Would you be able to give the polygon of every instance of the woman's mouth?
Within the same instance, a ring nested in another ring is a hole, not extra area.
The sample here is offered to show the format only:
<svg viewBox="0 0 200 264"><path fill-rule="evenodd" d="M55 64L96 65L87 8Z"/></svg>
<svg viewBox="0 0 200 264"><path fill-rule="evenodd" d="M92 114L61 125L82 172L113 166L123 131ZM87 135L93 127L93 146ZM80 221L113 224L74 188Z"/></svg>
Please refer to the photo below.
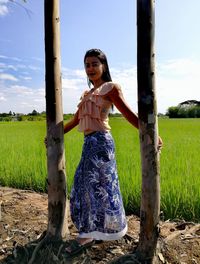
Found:
<svg viewBox="0 0 200 264"><path fill-rule="evenodd" d="M95 73L89 73L88 76L91 77L95 76Z"/></svg>

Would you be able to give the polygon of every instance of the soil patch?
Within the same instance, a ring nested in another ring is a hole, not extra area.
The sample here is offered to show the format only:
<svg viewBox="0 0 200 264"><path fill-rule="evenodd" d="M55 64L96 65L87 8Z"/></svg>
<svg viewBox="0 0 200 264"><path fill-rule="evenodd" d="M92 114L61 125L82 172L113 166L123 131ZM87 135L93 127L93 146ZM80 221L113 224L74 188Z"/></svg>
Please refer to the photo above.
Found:
<svg viewBox="0 0 200 264"><path fill-rule="evenodd" d="M30 252L34 250L37 244L33 242L40 238L47 227L47 194L38 193L31 191L0 187L0 263L4 264L11 263L27 263L30 258ZM128 233L124 238L116 241L99 243L94 245L80 256L69 261L65 260L64 249L68 242L76 237L77 232L69 217L69 235L66 242L48 246L39 253L35 263L78 263L93 264L97 263L100 264L109 263L118 257L127 255L132 253L137 246L138 242L140 225L138 217L133 215L127 216L128 224ZM160 223L160 229L161 251L159 255L160 263L181 264L200 264L200 224L190 222L178 221L174 222L166 221ZM125 263L124 261L117 263ZM134 263L133 261L127 263Z"/></svg>

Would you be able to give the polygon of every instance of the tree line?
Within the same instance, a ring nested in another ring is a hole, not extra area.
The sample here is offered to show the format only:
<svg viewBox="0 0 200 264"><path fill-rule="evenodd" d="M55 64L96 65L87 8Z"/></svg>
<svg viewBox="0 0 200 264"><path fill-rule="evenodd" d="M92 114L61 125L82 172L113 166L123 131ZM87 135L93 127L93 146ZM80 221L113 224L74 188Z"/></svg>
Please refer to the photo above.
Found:
<svg viewBox="0 0 200 264"><path fill-rule="evenodd" d="M10 111L7 114L6 112L0 113L0 121L38 121L45 120L46 118L46 114L47 113L43 112L40 113L35 110L34 109L31 113L25 114L21 113L17 113Z"/></svg>
<svg viewBox="0 0 200 264"><path fill-rule="evenodd" d="M34 110L33 111L27 114L19 113L17 113L10 111L7 113L6 112L0 113L0 121L36 121L41 121L46 120L46 113L45 111L41 112L36 112L38 111ZM63 119L66 120L70 119L74 114L73 113L63 114ZM120 117L122 116L121 113L111 113L110 115L114 117Z"/></svg>
<svg viewBox="0 0 200 264"><path fill-rule="evenodd" d="M33 110L33 111L27 114L19 113L17 113L10 111L7 113L0 113L0 121L41 121L46 120L46 111L38 112L35 110ZM68 114L64 114L63 118L66 120L70 119L73 115L74 114L70 113Z"/></svg>
<svg viewBox="0 0 200 264"><path fill-rule="evenodd" d="M183 102L176 106L172 106L168 108L166 114L158 114L159 117L180 118L200 118L200 101L193 100L190 100ZM36 112L38 111L34 110L33 111L27 114L19 113L17 113L10 111L7 113L0 113L0 121L39 121L46 120L46 113L45 111L41 112ZM64 114L64 120L66 120L70 119L73 115L73 113L68 113L70 114ZM110 117L122 117L121 113L110 113Z"/></svg>
<svg viewBox="0 0 200 264"><path fill-rule="evenodd" d="M166 115L167 116L170 118L200 118L200 101L192 100L188 100L181 103L177 106L172 106L168 108Z"/></svg>

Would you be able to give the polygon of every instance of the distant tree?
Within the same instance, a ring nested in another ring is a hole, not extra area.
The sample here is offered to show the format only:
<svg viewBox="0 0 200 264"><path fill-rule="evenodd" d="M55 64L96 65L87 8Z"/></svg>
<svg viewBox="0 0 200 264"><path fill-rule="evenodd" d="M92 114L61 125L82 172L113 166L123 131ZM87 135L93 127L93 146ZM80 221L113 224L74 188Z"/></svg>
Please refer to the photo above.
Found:
<svg viewBox="0 0 200 264"><path fill-rule="evenodd" d="M200 102L195 100L188 100L181 103L177 106L172 106L168 108L166 115L170 117L168 118L199 118L200 116Z"/></svg>
<svg viewBox="0 0 200 264"><path fill-rule="evenodd" d="M176 106L172 106L168 108L166 115L170 117L168 118L177 118L178 116L178 112L179 108Z"/></svg>
<svg viewBox="0 0 200 264"><path fill-rule="evenodd" d="M33 116L40 114L35 110L33 110L32 113Z"/></svg>
<svg viewBox="0 0 200 264"><path fill-rule="evenodd" d="M189 108L187 112L189 113L187 113L189 118L197 117L196 116L196 112L197 108L194 106L193 106Z"/></svg>
<svg viewBox="0 0 200 264"><path fill-rule="evenodd" d="M200 118L200 107L196 108L196 117L199 118Z"/></svg>
<svg viewBox="0 0 200 264"><path fill-rule="evenodd" d="M186 101L185 101L179 104L180 106L191 105L199 105L200 107L200 101L194 100L188 100Z"/></svg>
<svg viewBox="0 0 200 264"><path fill-rule="evenodd" d="M25 121L26 119L27 118L23 115L19 115L21 114L17 115L17 121Z"/></svg>
<svg viewBox="0 0 200 264"><path fill-rule="evenodd" d="M5 117L4 117L2 121L8 122L11 121L11 117L9 116Z"/></svg>
<svg viewBox="0 0 200 264"><path fill-rule="evenodd" d="M1 117L5 117L9 116L9 114L4 112L5 113L1 113L0 115Z"/></svg>
<svg viewBox="0 0 200 264"><path fill-rule="evenodd" d="M181 118L187 118L188 116L188 108L183 107L179 106L178 107L178 116L176 117Z"/></svg>

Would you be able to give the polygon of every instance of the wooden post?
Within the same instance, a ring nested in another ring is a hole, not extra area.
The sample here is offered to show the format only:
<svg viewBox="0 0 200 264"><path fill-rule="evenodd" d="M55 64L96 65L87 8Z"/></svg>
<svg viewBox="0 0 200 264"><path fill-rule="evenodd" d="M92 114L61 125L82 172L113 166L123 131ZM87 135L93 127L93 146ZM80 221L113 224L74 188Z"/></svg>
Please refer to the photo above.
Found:
<svg viewBox="0 0 200 264"><path fill-rule="evenodd" d="M47 237L54 239L60 239L66 235L67 227L65 215L66 209L66 190L65 167L65 161L63 125L62 95L61 78L60 42L60 29L59 6L59 0L45 0L44 4L45 20L45 56L46 78L46 103L47 125L47 159L48 181L48 222Z"/></svg>
<svg viewBox="0 0 200 264"><path fill-rule="evenodd" d="M160 201L159 165L158 141L157 112L155 86L155 64L154 41L155 16L154 11L155 6L154 0L137 0L137 64L138 70L137 74L138 82L138 105L139 127L141 151L142 171L142 192L140 214L140 235L138 249L137 247L137 252L143 263L155 263L155 256L159 231Z"/></svg>

